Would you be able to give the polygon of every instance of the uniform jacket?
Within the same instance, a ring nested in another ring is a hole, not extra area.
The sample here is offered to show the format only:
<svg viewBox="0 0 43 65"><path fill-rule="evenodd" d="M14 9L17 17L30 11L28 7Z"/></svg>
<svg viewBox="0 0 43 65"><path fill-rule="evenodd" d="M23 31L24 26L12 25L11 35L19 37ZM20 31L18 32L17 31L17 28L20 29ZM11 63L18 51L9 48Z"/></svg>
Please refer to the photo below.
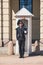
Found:
<svg viewBox="0 0 43 65"><path fill-rule="evenodd" d="M16 27L16 36L17 40L25 40L25 35L24 31L27 30L26 28L22 27L23 28L18 27L17 29Z"/></svg>

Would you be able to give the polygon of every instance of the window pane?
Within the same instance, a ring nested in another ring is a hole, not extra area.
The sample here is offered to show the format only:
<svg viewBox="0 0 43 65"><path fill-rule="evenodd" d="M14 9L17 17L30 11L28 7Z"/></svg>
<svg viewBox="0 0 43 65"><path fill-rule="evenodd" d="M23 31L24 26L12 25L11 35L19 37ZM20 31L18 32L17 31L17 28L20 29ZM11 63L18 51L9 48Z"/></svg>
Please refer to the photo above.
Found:
<svg viewBox="0 0 43 65"><path fill-rule="evenodd" d="M24 6L26 8L31 12L32 12L32 0L20 0L20 9Z"/></svg>

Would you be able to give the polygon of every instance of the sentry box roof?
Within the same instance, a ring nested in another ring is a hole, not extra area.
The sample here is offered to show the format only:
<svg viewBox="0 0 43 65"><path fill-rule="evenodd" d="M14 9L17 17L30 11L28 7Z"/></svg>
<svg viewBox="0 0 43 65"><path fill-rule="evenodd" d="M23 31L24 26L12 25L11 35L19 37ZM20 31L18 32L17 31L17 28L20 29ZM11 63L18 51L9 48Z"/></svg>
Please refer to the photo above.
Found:
<svg viewBox="0 0 43 65"><path fill-rule="evenodd" d="M21 16L28 16L33 17L34 15L24 7L18 11L15 15L16 17Z"/></svg>

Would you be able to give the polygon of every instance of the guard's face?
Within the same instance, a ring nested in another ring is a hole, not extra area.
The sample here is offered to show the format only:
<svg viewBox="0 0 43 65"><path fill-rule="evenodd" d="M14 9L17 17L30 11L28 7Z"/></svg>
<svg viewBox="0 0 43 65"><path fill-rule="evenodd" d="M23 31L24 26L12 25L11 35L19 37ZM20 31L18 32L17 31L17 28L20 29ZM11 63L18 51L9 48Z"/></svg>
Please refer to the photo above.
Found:
<svg viewBox="0 0 43 65"><path fill-rule="evenodd" d="M22 27L23 25L23 23L21 21L19 24L19 27Z"/></svg>

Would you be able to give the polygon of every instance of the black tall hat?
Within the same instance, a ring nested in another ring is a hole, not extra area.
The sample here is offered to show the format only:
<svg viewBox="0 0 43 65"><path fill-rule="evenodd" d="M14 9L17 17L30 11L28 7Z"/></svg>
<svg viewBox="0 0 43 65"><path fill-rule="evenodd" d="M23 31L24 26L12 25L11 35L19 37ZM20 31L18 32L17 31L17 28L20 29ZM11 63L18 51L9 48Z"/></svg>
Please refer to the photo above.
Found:
<svg viewBox="0 0 43 65"><path fill-rule="evenodd" d="M17 25L21 24L19 23L21 22L24 26L24 24L22 20L18 20Z"/></svg>

